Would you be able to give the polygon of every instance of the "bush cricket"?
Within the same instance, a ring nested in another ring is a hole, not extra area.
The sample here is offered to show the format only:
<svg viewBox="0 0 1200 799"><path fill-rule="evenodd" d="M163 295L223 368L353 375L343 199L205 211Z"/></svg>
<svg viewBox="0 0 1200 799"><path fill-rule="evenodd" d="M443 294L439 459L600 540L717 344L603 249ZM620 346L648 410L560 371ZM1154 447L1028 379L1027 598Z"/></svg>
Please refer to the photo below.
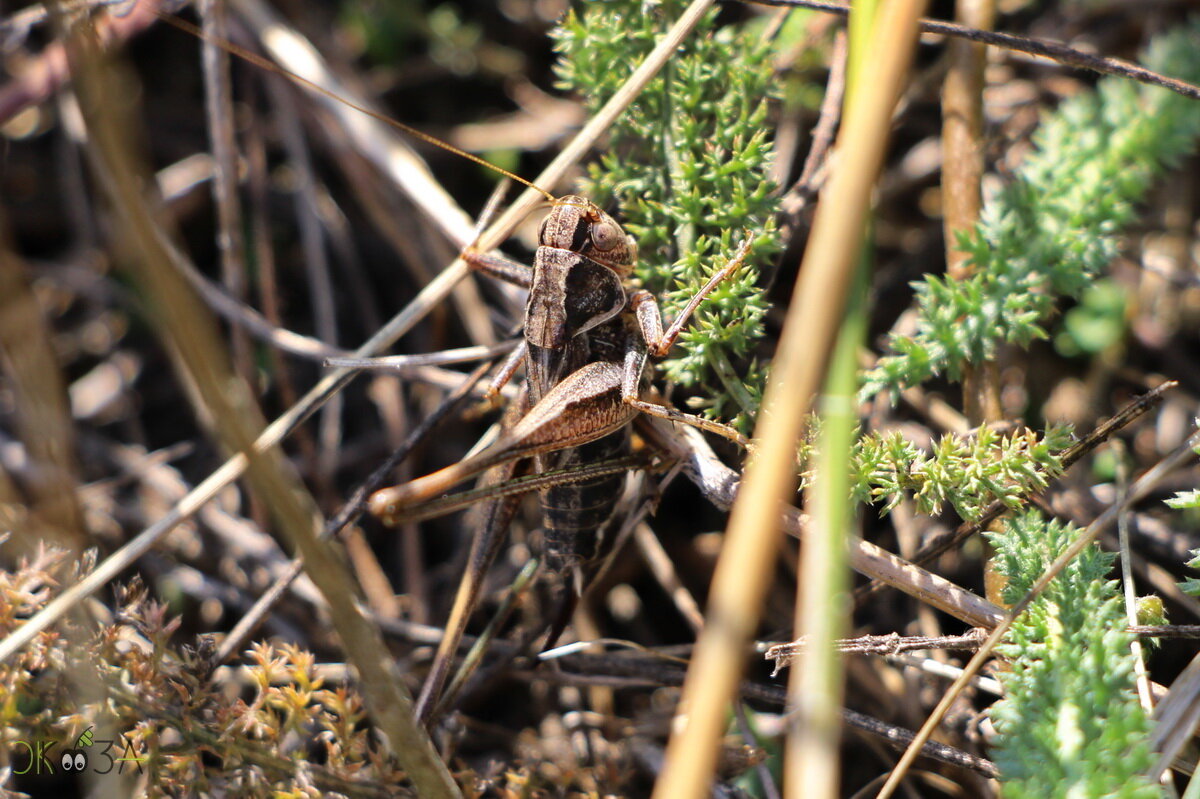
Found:
<svg viewBox="0 0 1200 799"><path fill-rule="evenodd" d="M682 421L694 422L694 417L638 399L647 355L663 356L705 296L739 267L751 241L748 236L735 258L717 272L664 333L659 306L648 292L626 288L636 248L613 219L583 198L568 196L557 202L540 228L540 244L530 280L523 341L527 379L521 407L528 409L489 446L473 456L423 478L374 493L370 501L370 511L386 523L394 523L402 507L435 498L462 481L494 466L530 457L534 473L574 468L619 457L629 448L627 426L639 411ZM573 597L583 592L587 568L602 556L613 534L609 524L625 475L609 473L581 482L564 483L541 490L544 559L553 579ZM501 530L487 528L477 538L435 664L418 701L418 716L428 718L482 582L486 562L495 551ZM504 497L486 515L488 525L507 525L513 501ZM487 259L468 253L468 261L486 272L492 266ZM573 600L564 600L557 626L562 627ZM508 264L489 273L512 280Z"/></svg>

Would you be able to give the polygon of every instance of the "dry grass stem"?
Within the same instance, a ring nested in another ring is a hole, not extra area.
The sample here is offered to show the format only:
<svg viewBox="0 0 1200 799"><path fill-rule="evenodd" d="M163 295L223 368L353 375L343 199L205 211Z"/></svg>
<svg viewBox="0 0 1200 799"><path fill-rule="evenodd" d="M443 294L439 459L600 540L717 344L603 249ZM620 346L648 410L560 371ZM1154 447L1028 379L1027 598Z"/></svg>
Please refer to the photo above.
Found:
<svg viewBox="0 0 1200 799"><path fill-rule="evenodd" d="M743 663L744 655L756 625L772 559L778 545L776 507L787 498L795 484L795 445L821 378L847 292L893 108L915 44L916 25L923 3L893 2L878 20L878 79L858 95L848 111L837 149L844 154L819 206L764 400L764 410L754 436L761 448L751 456L728 524L726 539L713 581L707 613L709 624L699 639L679 708L684 727L672 737L654 795L659 799L690 799L707 793L725 717Z"/></svg>

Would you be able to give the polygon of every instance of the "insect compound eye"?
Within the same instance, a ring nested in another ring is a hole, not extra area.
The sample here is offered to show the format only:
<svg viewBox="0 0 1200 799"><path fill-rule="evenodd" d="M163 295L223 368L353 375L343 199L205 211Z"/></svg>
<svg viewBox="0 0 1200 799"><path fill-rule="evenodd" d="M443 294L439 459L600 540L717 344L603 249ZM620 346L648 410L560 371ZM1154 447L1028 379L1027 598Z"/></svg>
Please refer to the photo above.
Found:
<svg viewBox="0 0 1200 799"><path fill-rule="evenodd" d="M542 221L539 226L537 236L539 245L547 245L547 229L550 221L550 217L548 214Z"/></svg>
<svg viewBox="0 0 1200 799"><path fill-rule="evenodd" d="M590 234L593 246L601 252L608 252L617 247L623 241L623 232L615 223L607 219L602 219L592 226Z"/></svg>

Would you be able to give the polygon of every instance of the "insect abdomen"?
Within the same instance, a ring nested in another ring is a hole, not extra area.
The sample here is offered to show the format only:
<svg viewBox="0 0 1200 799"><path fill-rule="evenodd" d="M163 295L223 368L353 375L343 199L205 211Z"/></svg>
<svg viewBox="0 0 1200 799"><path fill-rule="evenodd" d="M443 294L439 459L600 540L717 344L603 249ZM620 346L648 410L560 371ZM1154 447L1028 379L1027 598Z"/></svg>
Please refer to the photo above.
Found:
<svg viewBox="0 0 1200 799"><path fill-rule="evenodd" d="M587 482L555 486L540 494L544 529L544 555L547 568L553 573L565 574L602 558L613 543L604 536L616 534L605 529L613 515L624 484L625 473L600 476ZM629 433L626 427L605 437L565 452L559 467L566 468L579 464L592 464L626 455L629 449Z"/></svg>

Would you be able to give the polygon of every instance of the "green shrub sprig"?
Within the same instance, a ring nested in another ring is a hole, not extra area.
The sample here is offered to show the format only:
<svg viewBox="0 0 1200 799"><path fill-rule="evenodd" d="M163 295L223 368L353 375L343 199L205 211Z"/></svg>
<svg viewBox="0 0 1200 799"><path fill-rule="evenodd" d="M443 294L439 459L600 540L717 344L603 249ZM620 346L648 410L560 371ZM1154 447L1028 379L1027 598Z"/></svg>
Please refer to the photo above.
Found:
<svg viewBox="0 0 1200 799"><path fill-rule="evenodd" d="M1053 428L1041 437L1027 430L1004 436L984 426L971 436L947 435L938 440L928 455L898 432L872 433L859 439L852 456L856 498L864 502L884 502L884 512L890 511L906 496L911 496L920 514L938 514L948 504L965 520L976 518L987 505L997 498L1016 510L1026 495L1043 490L1050 479L1061 472L1060 452L1071 442L1066 428Z"/></svg>
<svg viewBox="0 0 1200 799"><path fill-rule="evenodd" d="M865 377L864 397L885 389L894 392L941 374L959 380L964 366L992 360L1002 343L1025 345L1048 336L1044 325L1061 297L1078 297L1117 254L1116 234L1133 219L1134 205L1145 195L1155 177L1190 151L1200 133L1200 104L1167 90L1113 77L1103 79L1096 90L1070 99L1047 118L1033 139L1037 148L999 195L985 204L977 228L956 243L967 254L974 273L961 281L930 275L915 284L919 318L915 336L893 336L888 345L894 354L882 358ZM1200 79L1200 22L1161 36L1147 49L1143 61L1151 69L1194 81Z"/></svg>
<svg viewBox="0 0 1200 799"><path fill-rule="evenodd" d="M1144 776L1154 761L1149 742L1150 721L1138 701L1134 683L1134 664L1120 592L1115 582L1107 579L1115 556L1090 545L1053 580L1043 594L1014 623L999 653L1010 659L1011 668L998 674L1007 695L991 712L1000 738L994 757L1002 772L1003 795L1008 798L1097 797L1158 798L1162 791ZM1053 560L1081 533L1074 526L1044 519L1037 511L1030 511L1006 520L1002 532L988 535L996 549L996 568L1008 580L1003 599L1014 604L1025 594Z"/></svg>

